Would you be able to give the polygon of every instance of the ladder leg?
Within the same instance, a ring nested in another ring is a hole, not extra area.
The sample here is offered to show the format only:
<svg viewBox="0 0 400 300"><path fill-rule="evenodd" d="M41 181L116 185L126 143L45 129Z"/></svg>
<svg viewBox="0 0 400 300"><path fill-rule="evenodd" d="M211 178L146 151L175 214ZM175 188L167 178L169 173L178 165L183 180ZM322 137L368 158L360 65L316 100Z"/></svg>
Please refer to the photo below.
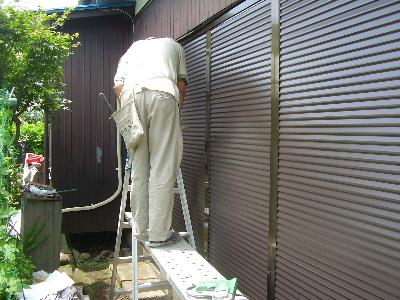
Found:
<svg viewBox="0 0 400 300"><path fill-rule="evenodd" d="M126 205L127 196L129 187L130 173L130 169L126 167L125 171L123 187L121 202L119 216L118 226L114 253L113 262L111 282L109 296L109 300L113 300L114 296L116 281L117 268L120 250L121 243L122 233L124 226L123 221L124 223L124 217Z"/></svg>
<svg viewBox="0 0 400 300"><path fill-rule="evenodd" d="M177 182L181 201L182 208L186 229L189 235L189 244L193 247L191 248L196 249L193 231L191 223L190 215L188 206L187 201L186 193L185 190L183 180L181 169L178 170L177 178Z"/></svg>
<svg viewBox="0 0 400 300"><path fill-rule="evenodd" d="M132 231L132 300L138 300L138 241L135 235L133 229Z"/></svg>

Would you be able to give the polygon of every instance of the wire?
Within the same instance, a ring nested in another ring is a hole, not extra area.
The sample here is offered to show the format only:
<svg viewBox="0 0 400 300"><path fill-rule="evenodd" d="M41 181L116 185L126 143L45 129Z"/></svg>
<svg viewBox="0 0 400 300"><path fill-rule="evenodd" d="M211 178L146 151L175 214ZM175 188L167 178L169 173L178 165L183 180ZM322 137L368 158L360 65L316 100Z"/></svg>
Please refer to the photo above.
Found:
<svg viewBox="0 0 400 300"><path fill-rule="evenodd" d="M118 129L117 130L117 161L118 169L117 167L118 175L118 185L117 189L113 195L107 199L98 203L89 205L87 206L79 207L75 207L62 209L62 213L70 212L96 209L97 208L105 205L113 201L121 193L123 184L122 181L122 170L121 149L121 144L120 133Z"/></svg>
<svg viewBox="0 0 400 300"><path fill-rule="evenodd" d="M131 15L127 12L119 8L113 8L105 9L101 8L101 6L99 5L97 0L96 0L96 4L99 10L104 11L102 12L114 11L112 10L117 11L118 11L123 13L129 17L131 21L132 25L132 38L134 35L134 20Z"/></svg>

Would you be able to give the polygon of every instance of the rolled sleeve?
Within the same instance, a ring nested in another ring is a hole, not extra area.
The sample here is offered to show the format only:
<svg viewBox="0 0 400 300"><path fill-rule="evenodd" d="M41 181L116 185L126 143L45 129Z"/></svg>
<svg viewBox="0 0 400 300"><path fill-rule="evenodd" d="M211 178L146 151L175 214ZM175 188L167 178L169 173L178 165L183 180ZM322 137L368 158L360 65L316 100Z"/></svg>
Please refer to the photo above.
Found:
<svg viewBox="0 0 400 300"><path fill-rule="evenodd" d="M117 71L114 78L114 84L116 84L118 82L125 81L126 76L128 69L128 63L127 54L126 54L122 56L118 64Z"/></svg>
<svg viewBox="0 0 400 300"><path fill-rule="evenodd" d="M179 80L185 80L187 83L188 79L186 65L185 54L184 50L180 45L179 57L179 64L177 78Z"/></svg>

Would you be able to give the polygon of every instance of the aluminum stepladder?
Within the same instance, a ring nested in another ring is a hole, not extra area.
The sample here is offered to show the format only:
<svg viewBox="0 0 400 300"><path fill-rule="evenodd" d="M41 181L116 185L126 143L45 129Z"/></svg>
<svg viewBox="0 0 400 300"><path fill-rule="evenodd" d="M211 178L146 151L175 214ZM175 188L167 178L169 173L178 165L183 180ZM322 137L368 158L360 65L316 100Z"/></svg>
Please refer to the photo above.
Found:
<svg viewBox="0 0 400 300"><path fill-rule="evenodd" d="M149 291L166 289L170 289L171 287L168 281L163 281L148 283L138 284L138 262L152 259L148 256L138 256L138 243L143 241L138 240L134 233L132 218L132 214L126 211L126 202L131 198L127 196L131 191L130 181L133 170L132 160L133 156L133 152L129 152L128 158L126 163L124 177L118 225L116 241L113 261L112 274L109 296L109 300L113 300L115 296L130 295L133 300L138 300L138 291ZM175 194L179 194L185 223L186 231L180 235L187 238L189 243L194 250L195 248L195 243L186 196L181 169L179 169L177 176L177 186L174 190ZM117 268L119 263L127 263L132 262L132 286L131 290L127 289L115 289L116 282ZM126 228L132 229L132 252L131 256L124 257L120 257L120 252L122 232Z"/></svg>

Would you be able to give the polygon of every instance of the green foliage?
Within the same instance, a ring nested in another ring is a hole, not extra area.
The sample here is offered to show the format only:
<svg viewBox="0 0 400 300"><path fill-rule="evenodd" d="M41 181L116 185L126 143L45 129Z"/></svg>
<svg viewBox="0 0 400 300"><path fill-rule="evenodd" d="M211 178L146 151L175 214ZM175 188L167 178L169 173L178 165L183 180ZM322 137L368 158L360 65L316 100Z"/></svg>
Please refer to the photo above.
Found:
<svg viewBox="0 0 400 300"><path fill-rule="evenodd" d="M8 96L4 89L0 89L0 299L16 299L16 295L20 292L23 287L29 284L33 268L31 261L25 254L23 250L23 243L15 236L11 235L11 228L7 226L11 216L15 212L12 207L19 197L20 191L19 187L15 188L16 182L12 177L15 175L13 167L15 160L14 158L16 154L13 144L13 139L11 127L11 122L12 114L11 109L4 104Z"/></svg>
<svg viewBox="0 0 400 300"><path fill-rule="evenodd" d="M104 257L103 257L99 260L95 260L94 258L82 259L81 259L77 261L77 268L85 272L89 272L103 270L107 269L109 266L109 261Z"/></svg>
<svg viewBox="0 0 400 300"><path fill-rule="evenodd" d="M33 107L29 107L21 116L20 118L23 123L33 123L42 122L45 118L43 111L39 111L34 109Z"/></svg>
<svg viewBox="0 0 400 300"><path fill-rule="evenodd" d="M31 123L22 123L21 128L21 130L20 141L24 141L27 143L28 147L28 152L31 152L37 154L44 154L44 122L42 121L43 122Z"/></svg>
<svg viewBox="0 0 400 300"><path fill-rule="evenodd" d="M22 164L17 163L14 156L9 156L4 159L4 167L6 170L7 192L8 193L7 202L8 207L16 209L20 209L20 201L22 192L21 185L21 176L23 169Z"/></svg>
<svg viewBox="0 0 400 300"><path fill-rule="evenodd" d="M78 45L73 42L77 36L60 32L66 20L68 12L59 17L55 14L49 15L42 11L22 11L0 6L0 210L0 299L14 299L23 286L29 284L33 266L29 259L24 253L24 243L10 234L10 229L6 225L15 205L19 202L20 192L19 186L21 170L16 161L18 153L13 146L14 142L19 140L21 129L21 117L27 112L50 113L60 109L67 108L68 101L64 99L63 65L74 48ZM32 124L23 125L23 138L34 144L34 152L44 152L38 148L42 147L44 125L40 122L36 122L38 117L33 114L36 119ZM43 228L40 224L32 230L31 235L25 242L25 247L32 250L37 244L43 242L36 239ZM11 109L4 104L8 97L7 92L13 89L18 104ZM15 137L11 128L12 121L15 125Z"/></svg>
<svg viewBox="0 0 400 300"><path fill-rule="evenodd" d="M26 235L24 239L23 240L23 247L24 251L26 254L30 254L37 248L43 244L48 238L48 236L42 237L41 239L40 235L45 227L45 223L40 221L41 220L36 220L36 221L33 226Z"/></svg>
<svg viewBox="0 0 400 300"><path fill-rule="evenodd" d="M34 267L29 258L23 253L23 245L17 238L10 235L10 229L4 225L0 225L0 299L16 299L16 295L25 287L30 284L31 275Z"/></svg>
<svg viewBox="0 0 400 300"><path fill-rule="evenodd" d="M4 82L7 89L15 88L15 92L18 102L15 112L18 117L30 107L48 112L66 107L64 97L63 64L71 53L73 47L78 45L73 43L77 35L71 35L60 31L67 18L67 13L59 17L55 14L48 15L43 11L26 11L16 10L10 7L0 8L0 71L0 83Z"/></svg>
<svg viewBox="0 0 400 300"><path fill-rule="evenodd" d="M12 111L4 103L8 96L7 90L0 89L0 208L3 210L7 210L12 199L12 193L10 193L10 182L9 178L10 172L9 164L10 160L10 155L12 155L14 149L13 144L14 139L11 133L11 127Z"/></svg>

